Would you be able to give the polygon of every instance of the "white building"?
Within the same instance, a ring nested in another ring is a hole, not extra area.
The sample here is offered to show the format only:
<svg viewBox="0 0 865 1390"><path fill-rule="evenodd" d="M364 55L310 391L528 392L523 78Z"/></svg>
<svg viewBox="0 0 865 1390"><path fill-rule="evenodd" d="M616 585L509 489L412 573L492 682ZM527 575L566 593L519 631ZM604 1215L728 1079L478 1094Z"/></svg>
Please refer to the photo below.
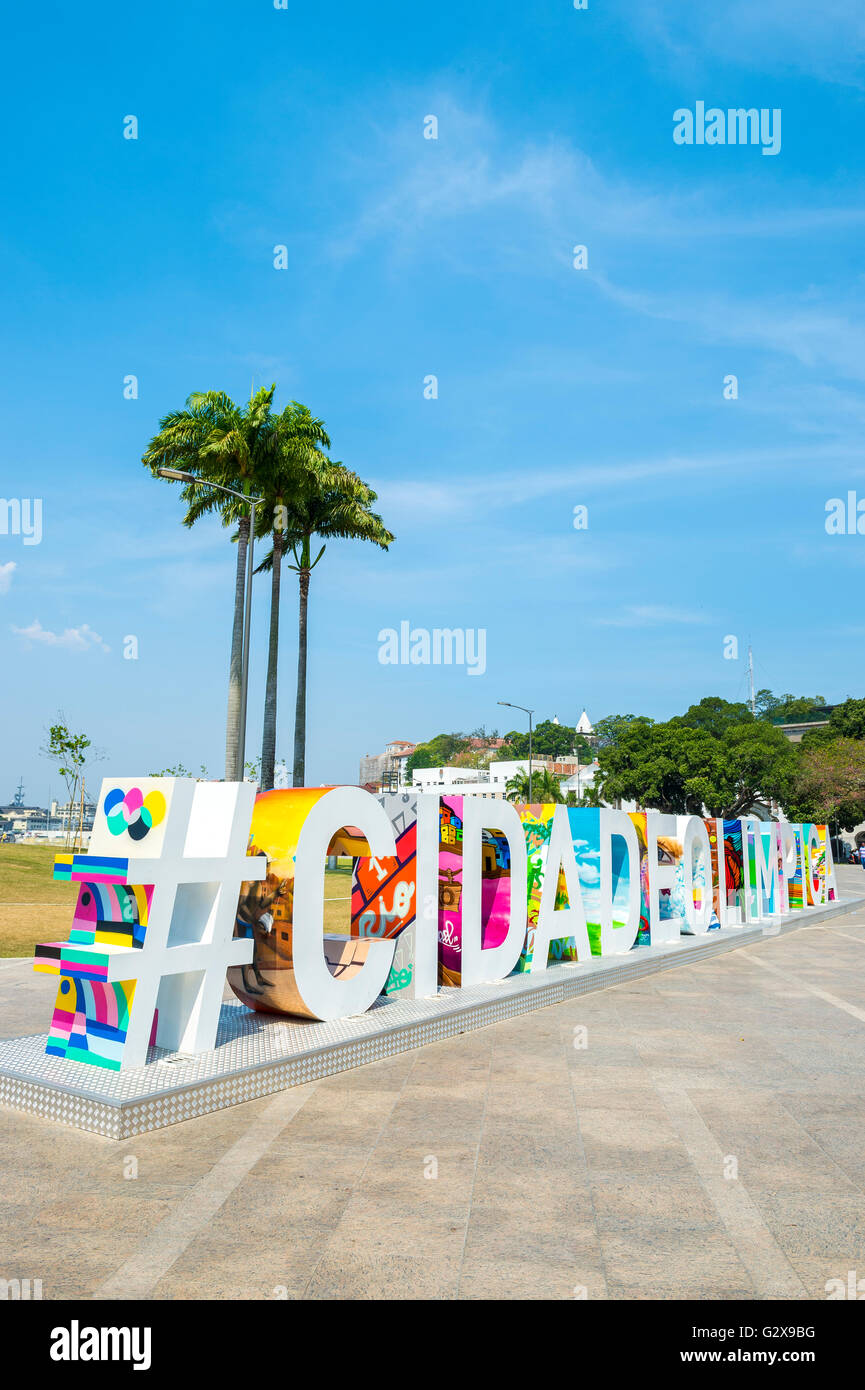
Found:
<svg viewBox="0 0 865 1390"><path fill-rule="evenodd" d="M413 787L418 791L456 794L505 799L508 780L520 773L529 774L528 758L512 761L493 762L484 770L450 766L416 769L413 774ZM573 789L581 798L593 783L598 767L597 762L577 769L564 777L558 770L564 766L570 769L571 761L564 765L551 759L533 759L532 770L536 774L548 769L560 777L560 785L564 795Z"/></svg>
<svg viewBox="0 0 865 1390"><path fill-rule="evenodd" d="M359 785L372 785L383 791L391 791L402 790L405 785L405 766L416 745L405 740L394 740L387 745L383 753L376 755L367 755L360 760Z"/></svg>

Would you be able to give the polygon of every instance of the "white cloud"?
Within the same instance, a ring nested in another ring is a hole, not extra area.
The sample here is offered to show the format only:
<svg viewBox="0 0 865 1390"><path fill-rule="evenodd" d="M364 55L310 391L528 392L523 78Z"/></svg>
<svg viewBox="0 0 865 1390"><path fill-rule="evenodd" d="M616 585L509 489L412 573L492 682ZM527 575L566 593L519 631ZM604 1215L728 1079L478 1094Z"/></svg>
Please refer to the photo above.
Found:
<svg viewBox="0 0 865 1390"><path fill-rule="evenodd" d="M0 565L0 595L4 595L9 592L13 574L17 567L15 561L10 561Z"/></svg>
<svg viewBox="0 0 865 1390"><path fill-rule="evenodd" d="M420 517L468 515L473 518L478 510L518 507L539 497L559 495L581 499L596 490L605 496L611 488L628 486L636 493L641 485L650 490L659 479L683 476L692 481L700 476L715 477L788 470L798 464L829 464L861 462L862 448L837 444L819 445L795 446L673 454L586 464L571 464L498 472L493 487L488 474L477 476L449 476L443 483L411 479L377 480L375 484L382 510L398 521L409 522Z"/></svg>
<svg viewBox="0 0 865 1390"><path fill-rule="evenodd" d="M416 128L394 124L375 150L367 151L363 174L367 197L339 229L327 248L334 260L346 260L370 244L385 243L394 256L429 258L431 246L456 269L475 274L499 274L504 264L515 273L559 275L575 241L587 242L597 253L599 239L622 237L631 251L636 228L641 241L669 242L706 237L717 243L728 237L777 239L849 231L865 223L865 208L858 193L851 205L818 202L812 193L768 207L764 199L743 207L731 206L727 182L713 183L710 172L703 183L652 184L647 177L639 181L598 166L582 148L559 136L542 142L516 138L480 111L468 109L449 93L428 100L439 117L442 138L436 142L418 141ZM352 162L343 170L347 178L355 179L358 168ZM672 102L668 123L672 138Z"/></svg>
<svg viewBox="0 0 865 1390"><path fill-rule="evenodd" d="M75 651L87 651L97 647L107 652L109 648L100 636L91 629L87 623L75 628L68 628L59 634L43 628L38 619L34 620L27 628L13 627L13 631L29 643Z"/></svg>
<svg viewBox="0 0 865 1390"><path fill-rule="evenodd" d="M728 295L682 295L675 292L660 294L632 291L611 282L605 275L593 275L593 282L612 300L624 308L653 319L687 324L694 328L710 343L750 344L758 348L793 357L807 367L828 366L853 379L865 379L865 323L855 303L846 313L832 306L802 302L801 297L737 301Z"/></svg>
<svg viewBox="0 0 865 1390"><path fill-rule="evenodd" d="M737 236L750 241L845 236L865 224L865 207L859 194L845 206L807 188L771 206L746 194L738 207L725 180L654 185L598 166L582 149L562 137L542 143L516 139L484 114L462 108L452 95L429 103L449 137L432 145L418 139L416 128L398 127L369 158L366 199L335 236L328 250L340 261L378 244L387 247L390 267L434 253L456 273L490 277L506 274L559 279L570 266L572 246L578 241L590 246L589 270L582 272L585 283L633 314L689 325L706 341L747 345L797 360L808 368L828 366L855 380L865 375L865 309L861 285L851 284L843 296L810 287L775 297L758 294L734 300L726 289L690 294L674 289L645 294L615 283L597 267L619 264L618 242L632 263L635 229L641 242L680 247L690 263L695 242L711 238L715 245ZM738 8L739 22L747 24L746 10Z"/></svg>
<svg viewBox="0 0 865 1390"><path fill-rule="evenodd" d="M673 67L690 71L708 64L731 63L763 72L794 69L824 80L857 87L864 85L862 67L865 56L865 14L858 0L761 0L727 0L722 7L694 4L694 0L669 0L663 5L632 5L622 7L628 27L639 35L651 53L653 65L664 50Z"/></svg>

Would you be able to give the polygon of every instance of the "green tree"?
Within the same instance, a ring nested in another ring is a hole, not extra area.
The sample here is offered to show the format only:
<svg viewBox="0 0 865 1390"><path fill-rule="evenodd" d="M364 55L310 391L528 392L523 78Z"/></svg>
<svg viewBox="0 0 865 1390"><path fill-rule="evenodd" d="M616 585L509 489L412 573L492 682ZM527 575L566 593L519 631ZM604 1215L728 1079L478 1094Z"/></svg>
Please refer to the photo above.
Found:
<svg viewBox="0 0 865 1390"><path fill-rule="evenodd" d="M160 420L159 429L146 448L142 460L155 477L159 467L170 467L193 473L199 483L215 482L251 495L277 450L277 433L272 408L275 386L254 392L247 406L237 406L226 393L218 391L196 392L188 397L185 409L169 413ZM240 728L242 697L242 657L246 564L250 527L250 508L238 499L193 483L182 484L181 496L187 508L183 524L191 528L202 516L215 512L222 516L223 526L236 525L238 543L230 662L226 738L225 776L228 781L242 781L243 771L240 765Z"/></svg>
<svg viewBox="0 0 865 1390"><path fill-rule="evenodd" d="M49 727L47 740L41 751L45 755L57 763L58 771L66 786L68 811L66 826L65 844L68 848L73 835L73 808L83 800L84 788L84 771L88 758L88 751L91 747L91 740L83 733L73 734L63 713L59 711L56 723ZM77 828L74 832L76 843L83 827L80 809Z"/></svg>
<svg viewBox="0 0 865 1390"><path fill-rule="evenodd" d="M840 829L851 830L865 818L865 740L841 737L828 741L799 745L799 765L786 810L793 820L810 821L832 825Z"/></svg>
<svg viewBox="0 0 865 1390"><path fill-rule="evenodd" d="M635 800L639 805L675 814L701 814L704 808L711 815L732 818L748 812L759 799L785 801L797 769L795 749L778 729L752 717L748 709L710 696L681 715L661 724L644 718L633 719L614 744L599 750L598 790L608 802L620 799Z"/></svg>
<svg viewBox="0 0 865 1390"><path fill-rule="evenodd" d="M865 740L865 699L849 698L833 708L829 718L828 730L819 732L829 734L833 740L839 738Z"/></svg>
<svg viewBox="0 0 865 1390"><path fill-rule="evenodd" d="M490 760L489 754L481 750L469 747L463 751L453 754L450 759L451 766L480 770L484 770L488 768Z"/></svg>
<svg viewBox="0 0 865 1390"><path fill-rule="evenodd" d="M293 774L293 786L304 786L305 772L308 620L308 598L311 573L323 556L328 541L332 539L365 540L387 550L395 538L372 507L378 496L359 476L337 461L332 461L318 448L306 461L283 515L285 548L295 562L286 561L299 577L298 659ZM272 549L258 569L271 569L275 560ZM313 559L313 545L319 540L324 541Z"/></svg>
<svg viewBox="0 0 865 1390"><path fill-rule="evenodd" d="M277 449L265 462L256 481L257 490L264 500L257 512L257 539L270 537L272 549L262 568L270 568L271 588L268 652L262 739L260 786L263 791L273 789L276 754L276 744L281 573L290 521L292 500L303 487L307 470L316 471L321 449L330 449L330 441L322 421L314 416L307 407L297 402L291 402L276 420Z"/></svg>
<svg viewBox="0 0 865 1390"><path fill-rule="evenodd" d="M555 723L549 719L541 722L533 729L532 746L532 756L551 758L557 760L569 758L578 750L582 761L589 761L591 757L591 747L582 734L577 735L575 727ZM496 756L496 761L508 761L527 758L529 754L529 740L528 731L513 730L504 735L505 745Z"/></svg>
<svg viewBox="0 0 865 1390"><path fill-rule="evenodd" d="M597 721L594 727L594 739L596 748L606 747L616 743L619 737L637 717L631 714L623 715L609 715Z"/></svg>
<svg viewBox="0 0 865 1390"><path fill-rule="evenodd" d="M454 756L468 751L470 746L467 738L462 733L442 733L422 744L418 744L406 762L406 779L410 780L414 771L420 768L429 768L449 765Z"/></svg>
<svg viewBox="0 0 865 1390"><path fill-rule="evenodd" d="M518 770L506 783L506 799L513 802L539 804L565 804L566 797L562 790L560 782L547 768L533 769L530 792L528 771Z"/></svg>
<svg viewBox="0 0 865 1390"><path fill-rule="evenodd" d="M151 777L161 777L194 778L198 781L207 780L207 769L205 765L200 765L199 773L196 774L186 769L182 762L173 766L167 767L161 770L151 770L147 775Z"/></svg>
<svg viewBox="0 0 865 1390"><path fill-rule="evenodd" d="M593 785L588 785L581 798L577 798L575 793L571 792L568 793L568 804L580 807L599 808L603 806L603 798L599 789ZM573 796L573 803L569 798Z"/></svg>
<svg viewBox="0 0 865 1390"><path fill-rule="evenodd" d="M812 697L796 697L789 693L775 697L769 689L761 689L755 695L755 712L757 717L778 723L805 722L825 716L824 708L826 703L824 697L819 695Z"/></svg>
<svg viewBox="0 0 865 1390"><path fill-rule="evenodd" d="M747 704L729 702L720 697L704 697L700 702L689 707L683 715L677 717L680 723L687 727L705 731L714 736L721 736L735 725L752 721L753 717Z"/></svg>

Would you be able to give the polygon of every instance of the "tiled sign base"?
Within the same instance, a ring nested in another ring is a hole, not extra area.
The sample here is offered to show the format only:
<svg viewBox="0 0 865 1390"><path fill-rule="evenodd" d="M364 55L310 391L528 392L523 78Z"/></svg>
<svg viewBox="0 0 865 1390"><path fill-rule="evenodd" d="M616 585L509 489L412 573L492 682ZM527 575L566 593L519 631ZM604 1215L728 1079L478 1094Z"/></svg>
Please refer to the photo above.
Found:
<svg viewBox="0 0 865 1390"><path fill-rule="evenodd" d="M552 966L544 973L514 975L503 981L464 989L443 989L434 998L381 1001L362 1016L331 1022L312 1022L252 1013L239 1003L223 1003L216 1048L189 1058L152 1047L146 1066L116 1073L45 1055L46 1034L0 1041L0 1104L119 1140L227 1107L595 991L709 957L758 941L766 934L782 933L857 909L865 900L846 900L754 926L719 930L700 937L681 937L677 943L636 949L623 956Z"/></svg>

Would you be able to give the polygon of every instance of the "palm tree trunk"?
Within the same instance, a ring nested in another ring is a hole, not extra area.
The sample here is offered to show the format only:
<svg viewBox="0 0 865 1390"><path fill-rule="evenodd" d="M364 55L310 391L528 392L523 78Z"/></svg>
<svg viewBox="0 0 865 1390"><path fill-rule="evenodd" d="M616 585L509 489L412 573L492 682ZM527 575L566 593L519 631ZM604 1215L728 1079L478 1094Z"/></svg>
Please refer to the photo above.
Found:
<svg viewBox="0 0 865 1390"><path fill-rule="evenodd" d="M294 750L293 783L294 787L303 787L305 780L306 702L307 658L307 616L310 570L305 564L299 571L300 600L299 605L298 662ZM305 561L309 558L304 556Z"/></svg>
<svg viewBox="0 0 865 1390"><path fill-rule="evenodd" d="M239 518L234 616L231 648L226 738L225 781L243 781L243 770L239 765L243 633L246 561L250 522L248 515Z"/></svg>
<svg viewBox="0 0 865 1390"><path fill-rule="evenodd" d="M260 785L262 791L271 790L274 784L277 706L280 583L284 533L276 529L273 534L273 556L269 644L263 728Z"/></svg>

